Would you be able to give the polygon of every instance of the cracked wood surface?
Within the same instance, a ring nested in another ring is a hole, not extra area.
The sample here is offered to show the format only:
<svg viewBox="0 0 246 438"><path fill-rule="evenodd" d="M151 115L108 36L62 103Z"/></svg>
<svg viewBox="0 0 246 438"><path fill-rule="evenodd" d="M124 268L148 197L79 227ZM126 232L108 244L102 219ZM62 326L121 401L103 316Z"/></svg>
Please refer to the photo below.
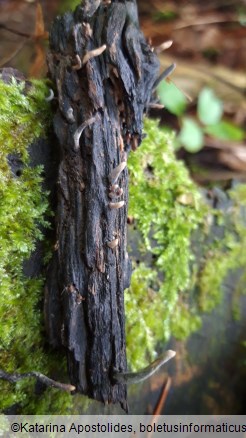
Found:
<svg viewBox="0 0 246 438"><path fill-rule="evenodd" d="M71 384L80 392L105 403L119 403L127 410L126 384L114 381L113 376L114 369L120 372L127 370L125 343L124 312L124 289L130 286L131 267L126 248L127 240L126 231L128 199L128 183L127 158L130 150L134 150L141 144L143 115L151 100L153 87L158 76L159 64L157 57L146 41L139 28L136 1L97 1L87 0L73 12L57 18L53 24L50 34L50 51L48 55L49 74L54 84L57 107L54 119L54 127L60 146L60 161L57 187L56 242L54 254L47 273L45 311L50 344L56 347L65 347Z"/></svg>

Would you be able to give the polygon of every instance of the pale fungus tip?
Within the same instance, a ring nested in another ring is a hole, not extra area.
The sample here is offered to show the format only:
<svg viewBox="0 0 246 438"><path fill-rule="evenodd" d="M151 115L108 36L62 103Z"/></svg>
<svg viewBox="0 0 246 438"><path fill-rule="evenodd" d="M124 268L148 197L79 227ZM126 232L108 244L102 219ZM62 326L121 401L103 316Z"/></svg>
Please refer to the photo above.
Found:
<svg viewBox="0 0 246 438"><path fill-rule="evenodd" d="M164 41L162 44L155 48L156 53L159 54L163 51L167 50L168 49L172 46L173 42L172 40L167 40L169 41Z"/></svg>
<svg viewBox="0 0 246 438"><path fill-rule="evenodd" d="M176 354L176 352L172 350L169 350L166 352L169 357L169 359L173 358Z"/></svg>
<svg viewBox="0 0 246 438"><path fill-rule="evenodd" d="M114 249L117 245L118 247L119 240L117 237L116 239L107 242L107 246L112 249Z"/></svg>
<svg viewBox="0 0 246 438"><path fill-rule="evenodd" d="M54 91L51 89L49 89L49 96L44 99L48 102L53 100L54 98Z"/></svg>
<svg viewBox="0 0 246 438"><path fill-rule="evenodd" d="M112 183L116 183L121 173L125 168L127 164L127 162L126 161L122 161L119 165L112 170L109 175L109 181Z"/></svg>
<svg viewBox="0 0 246 438"><path fill-rule="evenodd" d="M80 57L77 53L75 56L76 62L76 64L72 65L72 69L74 70L78 70L81 69L82 65L82 62Z"/></svg>
<svg viewBox="0 0 246 438"><path fill-rule="evenodd" d="M76 387L73 385L68 385L68 390L71 391L71 392L76 390Z"/></svg>
<svg viewBox="0 0 246 438"><path fill-rule="evenodd" d="M120 201L118 202L111 202L109 203L109 207L112 209L118 209L124 206L125 202L126 201Z"/></svg>
<svg viewBox="0 0 246 438"><path fill-rule="evenodd" d="M87 52L84 56L83 58L82 65L86 64L89 60L95 57L100 55L106 50L107 46L104 44L102 46Z"/></svg>

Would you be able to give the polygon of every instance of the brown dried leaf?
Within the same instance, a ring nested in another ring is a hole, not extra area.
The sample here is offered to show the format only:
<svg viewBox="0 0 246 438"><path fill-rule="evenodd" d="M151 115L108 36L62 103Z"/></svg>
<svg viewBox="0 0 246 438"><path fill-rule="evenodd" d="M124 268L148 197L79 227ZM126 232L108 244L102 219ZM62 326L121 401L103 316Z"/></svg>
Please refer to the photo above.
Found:
<svg viewBox="0 0 246 438"><path fill-rule="evenodd" d="M35 43L35 56L34 61L30 67L29 72L29 76L39 78L37 77L42 77L45 71L46 67L46 52L44 47L42 47L42 45L37 43L36 45Z"/></svg>
<svg viewBox="0 0 246 438"><path fill-rule="evenodd" d="M45 27L43 13L42 7L40 3L38 2L36 6L36 13L35 24L34 37L37 38L47 38L48 36L48 32L45 31Z"/></svg>

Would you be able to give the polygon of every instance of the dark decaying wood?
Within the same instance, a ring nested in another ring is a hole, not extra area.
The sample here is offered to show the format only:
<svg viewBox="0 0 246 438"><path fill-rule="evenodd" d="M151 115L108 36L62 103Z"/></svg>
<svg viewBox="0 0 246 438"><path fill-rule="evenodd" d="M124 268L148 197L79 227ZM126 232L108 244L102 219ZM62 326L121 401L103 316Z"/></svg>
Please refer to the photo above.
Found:
<svg viewBox="0 0 246 438"><path fill-rule="evenodd" d="M47 274L46 295L46 319L50 343L56 347L66 347L68 367L71 382L79 392L106 403L120 402L126 409L126 385L113 381L112 370L125 371L127 366L126 361L124 323L124 289L129 286L131 267L126 248L126 231L128 196L127 156L130 150L135 150L141 142L143 114L151 100L153 86L158 76L159 61L139 29L136 1L102 1L86 0L72 13L67 13L55 20L50 33L50 51L48 55L49 74L54 84L58 104L54 122L54 128L60 144L60 160L58 184L58 202L56 216L56 242L54 255Z"/></svg>

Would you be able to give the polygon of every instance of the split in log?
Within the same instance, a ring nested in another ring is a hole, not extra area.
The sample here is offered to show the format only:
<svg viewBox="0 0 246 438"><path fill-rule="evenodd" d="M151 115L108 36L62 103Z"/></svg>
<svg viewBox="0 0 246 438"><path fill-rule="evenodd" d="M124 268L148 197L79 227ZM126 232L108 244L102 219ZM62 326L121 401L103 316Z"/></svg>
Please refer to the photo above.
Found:
<svg viewBox="0 0 246 438"><path fill-rule="evenodd" d="M47 273L45 311L50 343L55 347L66 347L68 366L71 383L79 392L106 403L119 403L127 410L126 383L116 381L113 377L115 371L125 372L127 367L125 344L124 311L124 291L130 284L131 267L126 248L126 234L128 195L127 157L130 150L134 150L141 144L143 115L152 101L153 88L158 80L159 62L153 50L146 41L139 28L136 0L122 1L116 0L109 2L86 0L76 10L56 19L50 31L50 51L48 55L49 74L53 82L58 104L54 120L54 127L60 146L60 157L56 219L56 249Z"/></svg>

